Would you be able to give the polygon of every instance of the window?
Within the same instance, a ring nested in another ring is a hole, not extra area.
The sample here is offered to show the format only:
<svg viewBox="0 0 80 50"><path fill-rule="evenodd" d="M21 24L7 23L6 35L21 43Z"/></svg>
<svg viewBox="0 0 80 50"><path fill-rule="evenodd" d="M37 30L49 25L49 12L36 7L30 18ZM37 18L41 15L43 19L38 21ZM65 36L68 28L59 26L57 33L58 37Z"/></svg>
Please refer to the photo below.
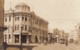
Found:
<svg viewBox="0 0 80 50"><path fill-rule="evenodd" d="M15 30L19 30L19 25L15 25Z"/></svg>
<svg viewBox="0 0 80 50"><path fill-rule="evenodd" d="M27 29L27 25L25 25L25 32Z"/></svg>
<svg viewBox="0 0 80 50"><path fill-rule="evenodd" d="M9 40L11 37L9 33L9 35Z"/></svg>
<svg viewBox="0 0 80 50"><path fill-rule="evenodd" d="M19 21L19 17L17 17L17 21Z"/></svg>
<svg viewBox="0 0 80 50"><path fill-rule="evenodd" d="M15 31L16 29L16 24L15 26Z"/></svg>
<svg viewBox="0 0 80 50"><path fill-rule="evenodd" d="M19 21L19 17L15 17L15 21Z"/></svg>
<svg viewBox="0 0 80 50"><path fill-rule="evenodd" d="M15 35L15 43L19 43L19 35Z"/></svg>
<svg viewBox="0 0 80 50"><path fill-rule="evenodd" d="M24 17L22 17L22 21L24 21Z"/></svg>
<svg viewBox="0 0 80 50"><path fill-rule="evenodd" d="M5 22L7 22L7 18L5 18Z"/></svg>
<svg viewBox="0 0 80 50"><path fill-rule="evenodd" d="M19 30L19 25L17 25L17 30Z"/></svg>
<svg viewBox="0 0 80 50"><path fill-rule="evenodd" d="M7 41L7 35L4 35L5 41L6 43Z"/></svg>
<svg viewBox="0 0 80 50"><path fill-rule="evenodd" d="M11 15L9 15L9 21L11 21Z"/></svg>
<svg viewBox="0 0 80 50"><path fill-rule="evenodd" d="M28 31L31 32L32 32L32 30L30 26L29 27Z"/></svg>
<svg viewBox="0 0 80 50"><path fill-rule="evenodd" d="M22 25L21 30L24 30L24 27Z"/></svg>
<svg viewBox="0 0 80 50"><path fill-rule="evenodd" d="M11 17L9 17L9 21L11 21Z"/></svg>
<svg viewBox="0 0 80 50"><path fill-rule="evenodd" d="M25 21L27 21L27 17L25 17Z"/></svg>

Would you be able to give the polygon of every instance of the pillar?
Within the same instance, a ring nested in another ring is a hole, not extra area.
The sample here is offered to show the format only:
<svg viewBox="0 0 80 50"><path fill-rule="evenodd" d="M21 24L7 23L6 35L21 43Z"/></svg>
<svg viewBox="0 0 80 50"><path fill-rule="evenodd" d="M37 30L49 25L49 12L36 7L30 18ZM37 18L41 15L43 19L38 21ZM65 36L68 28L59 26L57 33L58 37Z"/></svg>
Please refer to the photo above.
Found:
<svg viewBox="0 0 80 50"><path fill-rule="evenodd" d="M19 35L19 44L21 44L21 35Z"/></svg>

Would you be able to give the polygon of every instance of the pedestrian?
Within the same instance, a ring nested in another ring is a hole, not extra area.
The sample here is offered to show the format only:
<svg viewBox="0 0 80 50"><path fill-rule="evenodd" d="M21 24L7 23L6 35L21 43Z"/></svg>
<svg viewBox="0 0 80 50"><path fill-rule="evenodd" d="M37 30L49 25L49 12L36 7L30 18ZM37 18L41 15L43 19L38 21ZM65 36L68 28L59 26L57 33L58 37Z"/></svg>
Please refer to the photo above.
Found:
<svg viewBox="0 0 80 50"><path fill-rule="evenodd" d="M45 38L44 43L46 46L47 42L47 39Z"/></svg>
<svg viewBox="0 0 80 50"><path fill-rule="evenodd" d="M66 46L68 46L68 40L66 40Z"/></svg>
<svg viewBox="0 0 80 50"><path fill-rule="evenodd" d="M7 43L5 42L3 42L3 46L4 50L6 50L7 47Z"/></svg>

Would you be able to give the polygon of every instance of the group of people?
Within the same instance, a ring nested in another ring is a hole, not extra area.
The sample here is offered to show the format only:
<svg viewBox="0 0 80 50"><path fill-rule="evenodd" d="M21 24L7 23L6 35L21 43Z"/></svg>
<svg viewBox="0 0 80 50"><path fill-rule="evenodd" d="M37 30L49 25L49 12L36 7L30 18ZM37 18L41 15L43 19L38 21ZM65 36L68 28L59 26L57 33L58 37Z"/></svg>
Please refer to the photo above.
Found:
<svg viewBox="0 0 80 50"><path fill-rule="evenodd" d="M57 42L57 38L49 38L51 39L46 39L44 40L44 44L48 44L55 43ZM62 44L66 44L64 45L68 46L68 39L63 40L64 43Z"/></svg>

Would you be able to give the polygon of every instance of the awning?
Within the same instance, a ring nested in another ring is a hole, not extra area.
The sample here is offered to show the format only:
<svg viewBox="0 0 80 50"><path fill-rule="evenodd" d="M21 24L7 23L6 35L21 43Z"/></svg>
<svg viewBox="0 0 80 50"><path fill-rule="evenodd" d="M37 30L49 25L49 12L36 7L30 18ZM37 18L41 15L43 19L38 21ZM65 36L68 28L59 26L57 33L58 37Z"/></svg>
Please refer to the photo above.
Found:
<svg viewBox="0 0 80 50"><path fill-rule="evenodd" d="M33 35L30 33L22 33L22 35Z"/></svg>

